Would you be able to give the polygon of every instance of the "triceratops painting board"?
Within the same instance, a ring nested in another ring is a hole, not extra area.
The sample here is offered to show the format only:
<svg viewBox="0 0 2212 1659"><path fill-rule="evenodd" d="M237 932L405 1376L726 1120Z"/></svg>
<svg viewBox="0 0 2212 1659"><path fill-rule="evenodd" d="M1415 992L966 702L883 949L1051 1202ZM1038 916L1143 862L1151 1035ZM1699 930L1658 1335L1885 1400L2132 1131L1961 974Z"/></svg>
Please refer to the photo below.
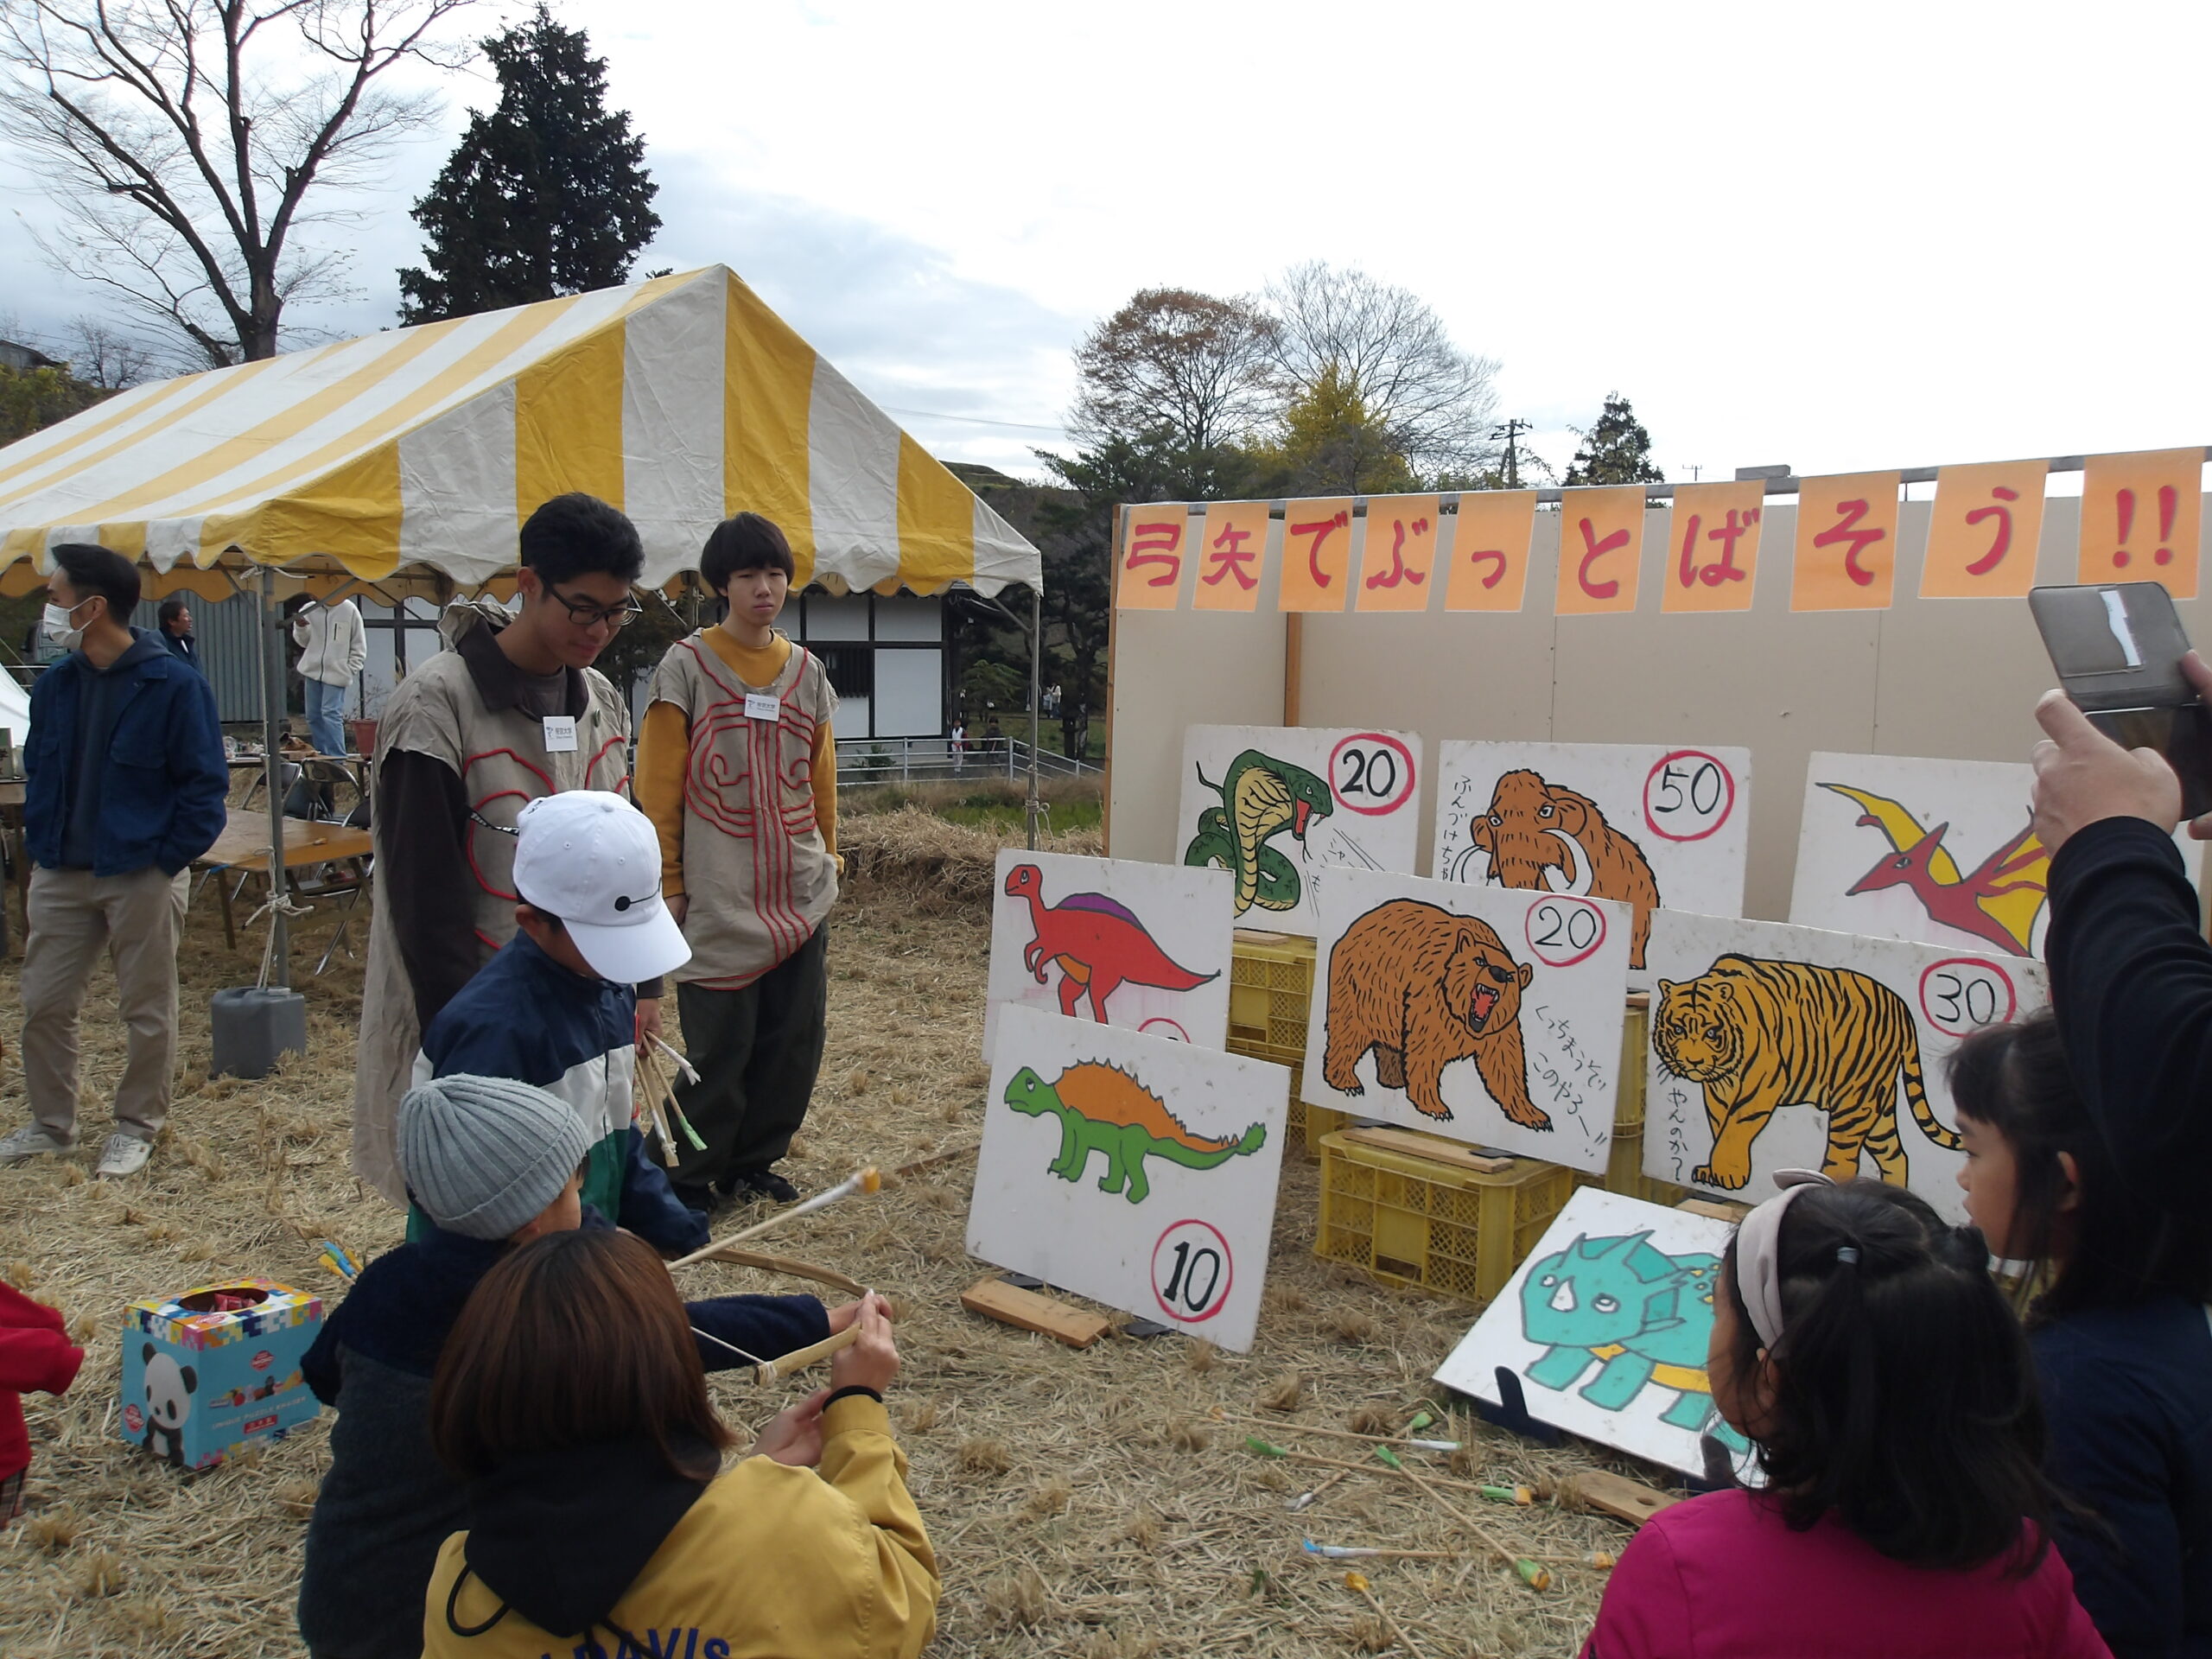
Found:
<svg viewBox="0 0 2212 1659"><path fill-rule="evenodd" d="M1742 913L1750 815L1751 759L1746 748L1446 741L1438 756L1434 874L1440 880L1572 893L1631 903L1637 910L1629 958L1632 982L1642 987L1649 912L1659 906L1728 917Z"/></svg>
<svg viewBox="0 0 2212 1659"><path fill-rule="evenodd" d="M1301 1093L1309 1103L1595 1173L1607 1167L1621 1052L1631 910L1616 902L1349 870L1332 873L1324 893Z"/></svg>
<svg viewBox="0 0 2212 1659"><path fill-rule="evenodd" d="M1712 1433L1735 1455L1740 1471L1750 1460L1748 1445L1714 1410L1705 1368L1721 1259L1732 1224L1594 1188L1579 1189L1476 1324L1433 1374L1438 1382L1493 1404L1501 1404L1497 1369L1516 1373L1529 1415L1592 1440L1691 1474L1704 1473L1700 1435Z"/></svg>
<svg viewBox="0 0 2212 1659"><path fill-rule="evenodd" d="M1221 870L1008 849L996 862L984 1055L993 1055L1001 1008L1015 1004L1220 1049L1227 1035L1231 944L1230 877Z"/></svg>
<svg viewBox="0 0 2212 1659"><path fill-rule="evenodd" d="M1318 929L1316 895L1335 868L1414 873L1418 855L1417 804L1423 743L1416 734L1341 729L1193 725L1186 728L1175 847L1184 864L1218 866L1232 876L1232 911L1236 925L1312 937Z"/></svg>
<svg viewBox="0 0 2212 1659"><path fill-rule="evenodd" d="M1713 1196L1754 1202L1773 1195L1770 1175L1779 1168L1815 1168L1840 1179L1863 1174L1910 1187L1954 1223L1965 1219L1955 1176L1963 1161L1944 1072L1948 1054L1966 1035L2029 1013L2048 1001L2047 979L2041 963L1980 949L1961 950L1786 925L1661 911L1655 918L1648 957L1653 973L1644 1173Z"/></svg>
<svg viewBox="0 0 2212 1659"><path fill-rule="evenodd" d="M1287 1102L1287 1069L1169 1039L1013 1006L1002 1011L967 1237L969 1254L1146 1319L1166 1323L1235 1351L1248 1351L1254 1338L1272 1230Z"/></svg>

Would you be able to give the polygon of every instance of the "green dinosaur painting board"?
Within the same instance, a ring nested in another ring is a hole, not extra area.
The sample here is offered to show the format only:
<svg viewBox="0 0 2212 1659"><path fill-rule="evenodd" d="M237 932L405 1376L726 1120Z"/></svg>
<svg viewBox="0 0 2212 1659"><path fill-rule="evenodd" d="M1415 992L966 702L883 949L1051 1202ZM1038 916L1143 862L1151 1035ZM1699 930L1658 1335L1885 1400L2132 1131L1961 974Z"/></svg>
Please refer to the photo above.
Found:
<svg viewBox="0 0 2212 1659"><path fill-rule="evenodd" d="M1318 929L1317 897L1335 868L1414 873L1418 854L1417 809L1425 748L1417 734L1351 729L1192 725L1185 729L1176 849L1184 864L1224 868L1231 874L1235 925L1311 937Z"/></svg>
<svg viewBox="0 0 2212 1659"><path fill-rule="evenodd" d="M1643 1167L1647 1175L1732 1200L1764 1196L1775 1169L1817 1168L1839 1179L1862 1174L1910 1187L1953 1223L1965 1219L1955 1178L1963 1160L1944 1073L1948 1054L1967 1034L2029 1014L2049 999L2043 965L1972 944L1962 949L1663 910L1655 915L1648 955L1653 978Z"/></svg>
<svg viewBox="0 0 2212 1659"><path fill-rule="evenodd" d="M1271 1236L1287 1103L1287 1069L1170 1039L1014 1005L1002 1010L966 1242L969 1254L1142 1318L1170 1325L1234 1351L1248 1351L1254 1339Z"/></svg>
<svg viewBox="0 0 2212 1659"><path fill-rule="evenodd" d="M1333 871L1323 893L1302 1090L1307 1103L1594 1173L1605 1172L1610 1157L1623 1035L1632 910L1623 902L1359 871Z"/></svg>
<svg viewBox="0 0 2212 1659"><path fill-rule="evenodd" d="M1502 1403L1496 1373L1501 1366L1518 1376L1529 1414L1540 1421L1694 1476L1703 1473L1700 1435L1711 1432L1736 1454L1739 1473L1748 1472L1748 1446L1714 1412L1705 1367L1721 1257L1732 1224L1592 1187L1579 1189L1466 1336L1433 1374L1438 1382L1495 1405Z"/></svg>
<svg viewBox="0 0 2212 1659"><path fill-rule="evenodd" d="M1020 1006L1221 1049L1227 1036L1232 936L1230 875L1224 870L1008 849L997 857L983 1052L993 1055L1002 1008Z"/></svg>

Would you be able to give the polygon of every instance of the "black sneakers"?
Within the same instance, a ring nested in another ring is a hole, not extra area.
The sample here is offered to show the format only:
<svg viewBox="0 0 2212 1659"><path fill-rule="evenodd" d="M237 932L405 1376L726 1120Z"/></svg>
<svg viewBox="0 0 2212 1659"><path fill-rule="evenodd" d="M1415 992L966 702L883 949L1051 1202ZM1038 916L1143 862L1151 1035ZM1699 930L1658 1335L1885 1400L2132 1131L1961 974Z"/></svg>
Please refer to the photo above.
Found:
<svg viewBox="0 0 2212 1659"><path fill-rule="evenodd" d="M743 1204L761 1197L778 1204L796 1203L801 1196L798 1187L772 1168L733 1171L727 1180L732 1203Z"/></svg>

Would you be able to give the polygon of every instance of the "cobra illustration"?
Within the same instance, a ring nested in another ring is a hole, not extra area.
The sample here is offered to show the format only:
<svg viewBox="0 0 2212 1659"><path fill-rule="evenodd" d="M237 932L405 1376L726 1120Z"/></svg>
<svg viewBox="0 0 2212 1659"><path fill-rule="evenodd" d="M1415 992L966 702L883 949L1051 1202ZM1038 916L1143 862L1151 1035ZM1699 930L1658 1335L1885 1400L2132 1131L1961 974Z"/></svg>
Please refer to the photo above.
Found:
<svg viewBox="0 0 2212 1659"><path fill-rule="evenodd" d="M1302 845L1313 820L1330 817L1334 808L1328 783L1306 769L1254 750L1245 750L1231 761L1220 785L1205 779L1202 768L1197 772L1200 784L1220 793L1224 804L1204 810L1183 859L1188 866L1218 865L1232 873L1236 880L1235 914L1241 916L1254 906L1270 911L1293 910L1301 899L1302 882L1290 858L1267 843L1287 829Z"/></svg>

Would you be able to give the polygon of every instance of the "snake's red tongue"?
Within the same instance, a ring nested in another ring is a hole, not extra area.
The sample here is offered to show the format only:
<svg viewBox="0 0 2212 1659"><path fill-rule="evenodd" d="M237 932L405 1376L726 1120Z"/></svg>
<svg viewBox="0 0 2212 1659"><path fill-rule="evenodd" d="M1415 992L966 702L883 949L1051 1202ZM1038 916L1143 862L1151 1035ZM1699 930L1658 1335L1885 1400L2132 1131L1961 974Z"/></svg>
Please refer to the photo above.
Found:
<svg viewBox="0 0 2212 1659"><path fill-rule="evenodd" d="M1488 987L1479 987L1473 992L1472 1001L1473 1022L1478 1027L1484 1024L1497 999L1497 992Z"/></svg>
<svg viewBox="0 0 2212 1659"><path fill-rule="evenodd" d="M1294 835L1302 840L1306 833L1312 810L1310 802L1302 799L1294 803L1293 827Z"/></svg>

